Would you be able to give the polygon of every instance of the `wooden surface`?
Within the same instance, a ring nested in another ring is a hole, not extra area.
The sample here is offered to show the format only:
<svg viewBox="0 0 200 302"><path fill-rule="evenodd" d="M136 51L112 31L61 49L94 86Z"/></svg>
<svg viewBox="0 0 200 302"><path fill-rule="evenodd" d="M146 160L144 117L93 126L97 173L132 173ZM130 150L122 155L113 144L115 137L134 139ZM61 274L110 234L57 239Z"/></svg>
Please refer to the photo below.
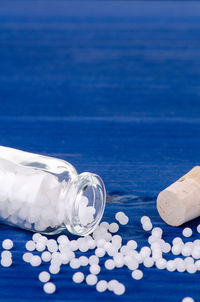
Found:
<svg viewBox="0 0 200 302"><path fill-rule="evenodd" d="M147 236L141 228L139 220L142 215L150 215L155 226L161 226L164 231L164 238L170 242L174 236L181 236L183 227L177 228L169 227L160 219L156 210L156 195L164 188L179 178L194 166L199 164L200 150L200 2L191 2L79 1L8 1L0 1L0 144L33 152L51 155L65 159L72 163L79 172L88 171L97 173L102 177L106 185L109 201L105 213L105 220L112 221L117 210L124 210L130 217L129 226L120 228L120 234L126 239L136 239L140 246L146 244ZM44 265L40 268L31 268L21 260L24 249L25 241L31 238L31 234L1 224L0 240L9 237L14 240L15 246L13 253L14 264L10 269L0 268L0 301L98 301L163 301L178 302L185 296L191 296L199 300L199 273L192 275L142 268L145 277L140 281L133 281L127 268L108 273L104 268L99 277L108 280L114 277L123 282L127 288L125 296L118 297L109 292L100 294L84 284L76 285L71 282L72 271L69 267L63 268L61 273L53 278L57 287L56 295L49 296L45 295L37 278L39 271L48 268ZM188 224L194 230L200 220L198 219ZM200 237L195 233L192 239Z"/></svg>

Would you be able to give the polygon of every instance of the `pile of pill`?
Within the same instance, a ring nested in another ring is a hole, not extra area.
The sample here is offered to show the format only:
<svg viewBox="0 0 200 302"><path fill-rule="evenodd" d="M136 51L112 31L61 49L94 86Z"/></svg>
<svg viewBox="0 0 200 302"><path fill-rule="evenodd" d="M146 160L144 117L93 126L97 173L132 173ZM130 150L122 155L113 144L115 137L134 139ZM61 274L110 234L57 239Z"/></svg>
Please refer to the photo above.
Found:
<svg viewBox="0 0 200 302"><path fill-rule="evenodd" d="M110 291L117 295L123 295L126 291L125 285L115 279L105 280L101 278L102 259L104 263L104 268L111 271L117 268L127 267L133 279L137 282L143 278L143 273L141 265L147 268L153 267L159 270L166 270L170 272L176 271L181 273L185 272L191 274L200 271L200 239L184 243L181 237L175 237L171 243L167 242L163 239L163 230L159 227L153 227L151 220L148 216L141 217L141 224L144 231L149 233L147 244L139 249L137 242L133 239L125 243L123 242L123 238L117 234L120 225L126 225L129 221L128 216L122 212L118 212L115 216L117 222L109 223L105 221L100 223L91 235L79 238L75 240L71 240L65 235L58 236L57 239L49 239L45 236L38 233L33 234L32 239L26 242L25 247L27 251L23 255L23 261L33 266L39 266L43 262L48 264L48 271L41 272L38 277L43 284L43 289L46 294L53 294L56 290L56 285L51 280L51 275L58 274L62 266L68 265L76 271L72 276L72 282L79 284L84 282L89 286L95 286L98 292ZM13 248L13 242L8 239L3 242L3 248L8 249L1 253L1 264L6 267L12 265L12 254L7 250ZM191 228L184 228L182 235L187 238L193 234ZM186 297L181 301L186 302L192 302L194 301L191 297ZM174 256L173 260L167 260L165 255L169 253ZM83 267L88 267L89 272L86 276L81 269ZM89 256L84 255L88 250L93 254ZM78 251L83 253L81 256L76 254ZM200 234L200 225L196 229ZM37 256L33 253L37 250Z"/></svg>
<svg viewBox="0 0 200 302"><path fill-rule="evenodd" d="M0 174L1 189L0 192L0 216L10 223L27 229L42 232L48 230L49 232L53 229L60 227L66 218L66 212L70 212L70 202L66 202L66 198L62 193L63 186L67 186L64 180L61 184L58 178L54 175L41 170L35 169L29 166L27 167L18 165L10 161L4 159L0 159L0 163L1 167ZM80 196L78 201L80 204L79 213L78 213L80 225L85 226L94 221L94 216L96 211L93 206L89 206L87 196ZM77 194L71 189L68 199Z"/></svg>

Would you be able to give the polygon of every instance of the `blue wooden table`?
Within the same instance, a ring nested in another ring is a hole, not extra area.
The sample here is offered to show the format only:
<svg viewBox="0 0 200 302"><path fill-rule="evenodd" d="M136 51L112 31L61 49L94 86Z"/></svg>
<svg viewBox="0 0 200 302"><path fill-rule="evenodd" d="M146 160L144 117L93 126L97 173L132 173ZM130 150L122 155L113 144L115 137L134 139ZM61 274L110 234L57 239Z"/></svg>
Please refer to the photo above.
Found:
<svg viewBox="0 0 200 302"><path fill-rule="evenodd" d="M189 2L73 1L8 1L0 1L0 144L42 154L46 154L65 159L72 163L79 172L88 171L100 174L106 185L109 201L103 218L111 222L117 210L123 210L130 216L130 223L119 230L125 241L132 238L137 240L140 247L147 243L147 236L141 228L139 220L142 215L150 215L155 226L163 227L165 240L171 241L174 236L180 236L183 228L174 228L166 225L160 218L156 210L156 195L164 188L199 163L200 157L200 2ZM199 302L199 272L193 275L142 268L145 277L140 281L133 280L129 270L124 268L109 272L103 268L100 277L109 280L115 277L126 285L126 294L120 297L109 292L97 293L95 289L84 284L76 285L71 281L73 271L68 267L62 267L61 273L52 278L57 287L57 293L48 297L43 291L37 276L39 271L47 269L46 264L36 269L21 261L26 240L31 239L31 233L1 225L0 242L5 238L13 238L15 246L13 252L14 265L8 269L0 267L0 301L8 302L13 301L107 301L161 301L180 302L184 296L192 296ZM195 230L200 220L196 220L187 224ZM199 237L195 232L193 239Z"/></svg>

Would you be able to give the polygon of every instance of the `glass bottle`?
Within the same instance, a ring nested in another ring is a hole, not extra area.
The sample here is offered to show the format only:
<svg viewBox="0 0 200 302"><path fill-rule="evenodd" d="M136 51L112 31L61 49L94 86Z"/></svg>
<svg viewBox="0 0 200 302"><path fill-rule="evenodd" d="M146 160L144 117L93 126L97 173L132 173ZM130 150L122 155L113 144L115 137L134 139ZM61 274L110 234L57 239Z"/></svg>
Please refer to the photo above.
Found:
<svg viewBox="0 0 200 302"><path fill-rule="evenodd" d="M27 152L11 148L0 146L0 220L5 223L32 231L39 232L46 234L56 234L66 230L74 234L81 236L87 235L93 231L95 227L100 221L104 212L106 195L104 184L99 176L91 173L85 172L79 175L71 164L63 160L55 158Z"/></svg>

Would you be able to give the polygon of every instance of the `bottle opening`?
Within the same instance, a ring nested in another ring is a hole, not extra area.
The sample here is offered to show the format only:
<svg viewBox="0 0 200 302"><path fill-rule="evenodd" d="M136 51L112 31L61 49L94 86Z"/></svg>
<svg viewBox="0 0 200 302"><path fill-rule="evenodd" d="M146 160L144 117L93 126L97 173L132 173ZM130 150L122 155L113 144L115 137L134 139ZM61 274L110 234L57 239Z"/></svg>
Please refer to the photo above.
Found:
<svg viewBox="0 0 200 302"><path fill-rule="evenodd" d="M95 228L99 223L103 215L105 207L106 197L105 187L103 182L101 178L94 174L85 172L85 173L80 174L74 184L76 190L75 199L73 203L72 213L70 221L70 225L66 225L70 231L70 232L80 236L84 236L90 234Z"/></svg>

